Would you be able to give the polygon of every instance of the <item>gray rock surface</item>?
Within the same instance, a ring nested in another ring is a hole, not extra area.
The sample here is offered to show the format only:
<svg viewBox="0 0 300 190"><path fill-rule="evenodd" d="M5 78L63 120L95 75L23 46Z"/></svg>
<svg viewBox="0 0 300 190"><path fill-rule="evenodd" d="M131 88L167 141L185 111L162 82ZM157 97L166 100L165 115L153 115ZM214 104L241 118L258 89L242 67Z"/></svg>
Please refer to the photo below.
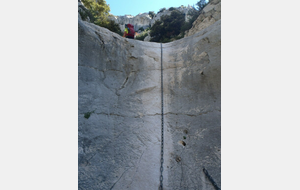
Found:
<svg viewBox="0 0 300 190"><path fill-rule="evenodd" d="M122 190L126 189L135 190L147 190L158 189L160 172L161 103L160 74L161 49L159 43L146 42L123 38L109 30L78 19L78 141L78 189L83 190ZM164 98L165 126L164 169L164 190L191 189L212 190L214 189L201 170L204 165L220 187L221 185L220 166L221 144L220 140L221 62L220 58L221 50L221 19L210 26L191 36L163 45ZM85 119L89 112L91 117ZM186 146L182 145L184 140Z"/></svg>
<svg viewBox="0 0 300 190"><path fill-rule="evenodd" d="M217 21L221 19L221 0L211 0L204 8L202 11L202 12L194 22L192 28L188 31L186 32L185 37L190 36L213 24Z"/></svg>

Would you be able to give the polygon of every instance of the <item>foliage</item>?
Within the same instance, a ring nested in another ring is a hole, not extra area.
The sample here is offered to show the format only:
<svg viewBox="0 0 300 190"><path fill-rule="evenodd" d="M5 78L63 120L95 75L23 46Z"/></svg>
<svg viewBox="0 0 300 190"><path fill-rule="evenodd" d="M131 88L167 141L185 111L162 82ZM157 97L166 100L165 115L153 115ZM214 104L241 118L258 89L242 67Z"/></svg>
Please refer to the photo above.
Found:
<svg viewBox="0 0 300 190"><path fill-rule="evenodd" d="M158 14L166 10L166 8L162 8L157 14Z"/></svg>
<svg viewBox="0 0 300 190"><path fill-rule="evenodd" d="M168 9L170 11L177 10L173 7L172 7Z"/></svg>
<svg viewBox="0 0 300 190"><path fill-rule="evenodd" d="M99 23L99 26L104 27L110 30L111 31L116 33L122 36L123 34L119 26L115 21L111 20L107 20L107 22L105 22ZM95 24L97 24L96 22Z"/></svg>
<svg viewBox="0 0 300 190"><path fill-rule="evenodd" d="M93 16L94 16L95 20L98 20L99 23L99 20L106 19L108 17L110 9L109 5L107 5L105 0L82 0L82 2L85 6L88 10L89 9Z"/></svg>
<svg viewBox="0 0 300 190"><path fill-rule="evenodd" d="M170 42L172 38L176 38L180 33L181 26L184 24L185 19L185 15L179 11L177 10L173 10L170 15L163 15L160 20L156 21L152 27L151 26L151 30L150 34L152 37L150 41L155 42L161 42L163 43Z"/></svg>
<svg viewBox="0 0 300 190"><path fill-rule="evenodd" d="M112 31L121 35L122 35L122 33L119 27L119 26L115 21L111 20L108 19L110 9L109 5L107 5L105 0L81 0L84 5L88 10L85 12L90 13L89 16L89 17L92 23L93 23L99 26L104 27Z"/></svg>
<svg viewBox="0 0 300 190"><path fill-rule="evenodd" d="M90 20L92 22L96 21L95 20L95 19L91 12L83 6L82 5L78 6L82 9L79 10L79 12L81 16L82 20L86 20L87 18L88 16Z"/></svg>
<svg viewBox="0 0 300 190"><path fill-rule="evenodd" d="M144 31L144 29L145 28L141 27L137 30Z"/></svg>
<svg viewBox="0 0 300 190"><path fill-rule="evenodd" d="M148 35L148 33L149 32L145 31L143 32L137 36L136 37L135 39L137 40L144 41L145 37L149 36Z"/></svg>
<svg viewBox="0 0 300 190"><path fill-rule="evenodd" d="M198 10L201 11L208 3L207 4L206 0L201 0L197 2L196 5L198 6ZM209 1L208 0L208 2L209 2Z"/></svg>
<svg viewBox="0 0 300 190"><path fill-rule="evenodd" d="M197 2L197 4L198 8L193 7L193 9L189 11L188 15L190 16L189 20L182 25L181 30L181 31L182 36L185 32L186 31L192 28L192 26L193 22L197 19L200 14L205 6L209 3L206 2L206 0L201 0Z"/></svg>
<svg viewBox="0 0 300 190"><path fill-rule="evenodd" d="M191 28L193 23L198 17L200 13L197 9L193 8L195 9L190 10L188 14L190 16L189 20L182 25L181 29L181 33L183 33Z"/></svg>
<svg viewBox="0 0 300 190"><path fill-rule="evenodd" d="M152 19L153 19L155 15L154 11L149 11L149 13L148 13L151 18Z"/></svg>
<svg viewBox="0 0 300 190"><path fill-rule="evenodd" d="M95 109L94 111L85 113L84 116L87 120L89 118L91 114L95 112Z"/></svg>
<svg viewBox="0 0 300 190"><path fill-rule="evenodd" d="M80 8L79 13L80 15L82 20L86 20L88 16L87 12L86 11L82 11Z"/></svg>

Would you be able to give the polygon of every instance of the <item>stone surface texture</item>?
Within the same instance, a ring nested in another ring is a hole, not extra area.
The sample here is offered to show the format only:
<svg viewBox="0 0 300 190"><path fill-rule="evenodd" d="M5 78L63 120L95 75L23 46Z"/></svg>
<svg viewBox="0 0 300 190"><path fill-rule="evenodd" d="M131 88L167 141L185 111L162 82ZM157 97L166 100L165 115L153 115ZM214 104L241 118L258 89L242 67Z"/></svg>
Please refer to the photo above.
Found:
<svg viewBox="0 0 300 190"><path fill-rule="evenodd" d="M202 171L202 167L206 168L217 184L221 187L221 66L221 19L191 36L166 44L162 44L163 55L161 56L161 44L123 38L109 30L81 20L79 16L78 23L78 148L78 190L151 190L159 188L160 168L161 133L161 58L163 59L164 95L164 173L164 190L198 189L205 190L215 190ZM90 114L89 118L84 117Z"/></svg>
<svg viewBox="0 0 300 190"><path fill-rule="evenodd" d="M206 28L211 25L217 21L221 19L221 0L211 0L207 6L202 10L202 12L194 22L192 27L187 33L186 31L185 37L190 36Z"/></svg>

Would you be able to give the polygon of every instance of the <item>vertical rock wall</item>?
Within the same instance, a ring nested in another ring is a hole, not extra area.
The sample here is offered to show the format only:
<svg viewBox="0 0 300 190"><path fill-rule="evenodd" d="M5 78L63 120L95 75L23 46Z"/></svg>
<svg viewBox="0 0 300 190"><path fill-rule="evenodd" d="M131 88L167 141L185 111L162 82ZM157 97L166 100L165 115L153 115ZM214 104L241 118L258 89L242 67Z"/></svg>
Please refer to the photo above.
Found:
<svg viewBox="0 0 300 190"><path fill-rule="evenodd" d="M127 189L134 190L159 189L160 163L161 109L160 68L161 53L160 44L126 39L108 30L83 21L79 19L78 26L78 59L79 63L78 76L78 136L78 185L81 190L104 190L109 189L122 190ZM195 35L170 43L163 45L165 116L164 189L172 190L177 189L193 189L210 190L214 188L201 171L205 166L220 187L220 52L220 20ZM90 118L84 118L90 114Z"/></svg>
<svg viewBox="0 0 300 190"><path fill-rule="evenodd" d="M221 86L221 67L220 63L221 39L220 20L213 25L190 37L164 45L163 52L164 76L165 120L167 143L165 152L166 168L166 174L169 178L165 189L176 190L185 189L214 190L213 186L206 178L202 170L204 166L220 188L221 152Z"/></svg>
<svg viewBox="0 0 300 190"><path fill-rule="evenodd" d="M78 47L79 57L78 81L79 127L78 137L79 155L79 189L97 190L114 189L143 189L146 185L150 190L158 187L160 144L160 90L159 86L160 78L160 53L159 44L145 43L141 46L139 41L125 39L105 29L86 22L79 21L78 25L79 41ZM83 115L89 112L93 112L87 120Z"/></svg>

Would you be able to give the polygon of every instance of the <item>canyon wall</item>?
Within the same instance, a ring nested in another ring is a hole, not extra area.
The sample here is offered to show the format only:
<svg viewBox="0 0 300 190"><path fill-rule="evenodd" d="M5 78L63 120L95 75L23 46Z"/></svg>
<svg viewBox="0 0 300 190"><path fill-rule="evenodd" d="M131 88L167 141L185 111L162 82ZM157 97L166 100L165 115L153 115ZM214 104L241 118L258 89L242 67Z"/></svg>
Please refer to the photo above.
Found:
<svg viewBox="0 0 300 190"><path fill-rule="evenodd" d="M163 91L164 101L164 182L164 190L190 189L213 190L214 188L202 170L204 166L220 188L221 186L221 58L221 20L217 21L198 32L183 39L162 45L163 54L161 57L161 43L145 42L124 38L106 29L81 20L79 15L78 24L78 163L78 188L82 190L125 190L158 189L160 176L161 126L161 58L163 62L164 87Z"/></svg>

